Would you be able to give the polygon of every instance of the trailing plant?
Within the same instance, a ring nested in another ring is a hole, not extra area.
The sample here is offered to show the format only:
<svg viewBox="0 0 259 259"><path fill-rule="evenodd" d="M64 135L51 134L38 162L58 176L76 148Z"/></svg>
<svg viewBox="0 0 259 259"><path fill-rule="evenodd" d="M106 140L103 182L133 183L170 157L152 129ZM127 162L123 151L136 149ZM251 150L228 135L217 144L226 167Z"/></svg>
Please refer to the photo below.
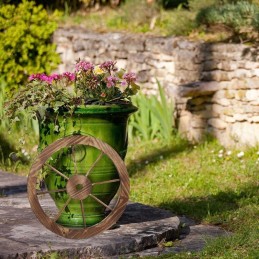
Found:
<svg viewBox="0 0 259 259"><path fill-rule="evenodd" d="M173 127L175 126L174 119L174 106L172 102L167 100L165 93L163 88L157 80L159 92L159 98L154 95L147 96L143 94L139 94L132 99L133 104L139 108L138 112L137 112L130 117L129 130L129 134L130 138L136 137L141 139L145 141L153 140L157 138L161 140L165 143L169 143L171 141L173 134Z"/></svg>
<svg viewBox="0 0 259 259"><path fill-rule="evenodd" d="M6 90L10 92L11 91L18 88L20 84L24 84L30 74L37 72L46 72L48 73L56 67L60 60L59 55L55 52L56 46L50 42L50 39L57 26L56 22L53 20L58 17L56 12L50 17L41 5L36 6L34 1L28 1L24 0L17 6L8 4L0 6L0 70L3 77L7 84Z"/></svg>

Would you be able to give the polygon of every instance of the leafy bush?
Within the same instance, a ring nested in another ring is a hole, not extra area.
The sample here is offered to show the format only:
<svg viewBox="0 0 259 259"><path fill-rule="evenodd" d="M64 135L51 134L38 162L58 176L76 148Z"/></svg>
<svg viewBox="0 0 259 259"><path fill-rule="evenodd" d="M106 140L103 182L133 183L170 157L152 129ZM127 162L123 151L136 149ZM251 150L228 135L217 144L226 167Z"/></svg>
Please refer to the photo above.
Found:
<svg viewBox="0 0 259 259"><path fill-rule="evenodd" d="M254 29L253 24L255 17L259 12L259 6L250 3L246 1L240 1L235 4L227 4L220 6L212 6L201 10L198 14L196 18L198 24L212 25L219 24L223 24L227 26L232 29L236 33L241 32L241 29L245 27Z"/></svg>
<svg viewBox="0 0 259 259"><path fill-rule="evenodd" d="M147 96L142 94L132 97L133 104L139 108L138 112L134 114L130 117L129 130L129 136L131 139L135 137L139 138L142 140L147 141L155 139L159 139L165 143L169 143L172 138L173 134L174 120L174 107L173 103L168 101L165 95L164 90L158 82L159 90L159 100L156 95Z"/></svg>
<svg viewBox="0 0 259 259"><path fill-rule="evenodd" d="M35 2L23 0L17 7L13 5L1 5L0 10L0 70L3 76L3 78L7 83L7 90L10 91L15 88L18 88L18 85L25 82L30 74L38 72L44 72L49 73L56 67L60 59L58 54L55 51L55 46L50 41L51 36L55 30L57 26L55 21L51 20L46 11L40 6L35 6ZM56 18L56 13L54 13L52 18Z"/></svg>

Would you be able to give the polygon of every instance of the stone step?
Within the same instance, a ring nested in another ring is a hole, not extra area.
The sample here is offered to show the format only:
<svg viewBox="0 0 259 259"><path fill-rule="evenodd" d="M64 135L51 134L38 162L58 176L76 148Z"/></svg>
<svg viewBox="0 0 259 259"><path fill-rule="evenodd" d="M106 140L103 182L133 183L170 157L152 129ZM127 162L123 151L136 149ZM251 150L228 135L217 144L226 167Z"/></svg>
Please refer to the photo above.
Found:
<svg viewBox="0 0 259 259"><path fill-rule="evenodd" d="M137 203L132 203L128 204L121 219L117 223L116 229L107 230L96 236L86 239L74 240L68 239L58 236L50 231L40 224L34 215L26 198L14 196L0 199L0 258L29 258L34 255L47 255L52 252L57 251L61 257L78 258L97 258L108 257L127 254L142 251L148 248L157 246L162 240L174 240L179 238L180 219L168 211Z"/></svg>
<svg viewBox="0 0 259 259"><path fill-rule="evenodd" d="M0 196L6 196L18 194L27 192L27 177L23 176L16 175L11 173L4 172L0 170Z"/></svg>
<svg viewBox="0 0 259 259"><path fill-rule="evenodd" d="M156 256L161 254L174 253L178 253L184 251L199 251L203 249L209 239L224 235L231 234L218 227L203 225L198 225L193 221L185 217L179 217L168 211L161 209L137 203L129 203L121 218L117 223L117 228L107 230L96 236L86 239L74 240L61 237L46 229L37 219L33 213L27 198L26 189L26 177L18 176L13 174L0 171L0 204L0 259L11 258L37 258L42 255L48 256L52 253L57 253L62 257L71 259L78 258L82 259L87 258L106 258L113 259L149 256ZM52 206L53 203L49 197L41 205L45 207ZM164 246L165 240L173 240L171 248Z"/></svg>

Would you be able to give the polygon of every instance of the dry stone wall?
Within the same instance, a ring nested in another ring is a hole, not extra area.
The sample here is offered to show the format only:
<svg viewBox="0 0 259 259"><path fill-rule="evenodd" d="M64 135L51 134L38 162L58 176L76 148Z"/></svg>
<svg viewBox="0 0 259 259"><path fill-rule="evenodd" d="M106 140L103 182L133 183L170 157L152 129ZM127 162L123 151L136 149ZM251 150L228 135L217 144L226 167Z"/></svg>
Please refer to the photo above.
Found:
<svg viewBox="0 0 259 259"><path fill-rule="evenodd" d="M179 110L179 127L180 131L185 133L189 139L197 141L203 138L204 134L210 133L217 137L224 146L256 146L259 142L259 56L258 49L254 48L250 48L244 45L230 44L206 44L204 48L205 58L203 62L203 66L200 81L187 84L179 87L179 96L187 98L186 102L182 102L182 106Z"/></svg>
<svg viewBox="0 0 259 259"><path fill-rule="evenodd" d="M211 44L200 42L193 42L177 37L156 37L116 33L108 33L102 34L90 32L76 28L57 30L54 36L54 41L57 45L57 49L61 56L62 62L58 69L61 72L72 70L75 62L79 58L88 60L97 64L107 60L116 60L119 67L137 73L138 80L141 84L143 91L152 94L157 94L157 79L166 90L168 96L174 99L176 104L176 116L179 131L192 141L200 141L207 132L217 137L224 146L237 146L246 145L253 146L259 143L259 49L239 44Z"/></svg>

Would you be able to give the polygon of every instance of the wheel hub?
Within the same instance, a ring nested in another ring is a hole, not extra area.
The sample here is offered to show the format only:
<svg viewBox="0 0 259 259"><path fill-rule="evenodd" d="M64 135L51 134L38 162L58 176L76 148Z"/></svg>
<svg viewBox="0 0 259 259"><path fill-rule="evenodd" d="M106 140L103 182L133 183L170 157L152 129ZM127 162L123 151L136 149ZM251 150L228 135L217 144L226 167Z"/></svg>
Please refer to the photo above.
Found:
<svg viewBox="0 0 259 259"><path fill-rule="evenodd" d="M91 182L86 176L82 175L75 175L71 177L70 177L67 183L67 184L66 188L67 192L71 198L79 200L84 200L91 192L92 188L92 184Z"/></svg>

